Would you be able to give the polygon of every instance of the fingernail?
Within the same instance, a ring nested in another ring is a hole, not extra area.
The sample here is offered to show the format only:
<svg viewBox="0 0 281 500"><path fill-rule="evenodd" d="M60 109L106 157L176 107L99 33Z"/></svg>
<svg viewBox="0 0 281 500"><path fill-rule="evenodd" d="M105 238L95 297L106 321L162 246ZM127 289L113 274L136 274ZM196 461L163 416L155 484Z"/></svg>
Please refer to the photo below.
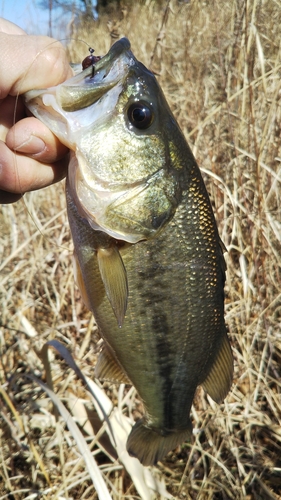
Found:
<svg viewBox="0 0 281 500"><path fill-rule="evenodd" d="M42 153L46 147L46 145L43 140L35 136L31 135L28 140L25 141L18 146L14 148L15 151L23 153L34 154Z"/></svg>

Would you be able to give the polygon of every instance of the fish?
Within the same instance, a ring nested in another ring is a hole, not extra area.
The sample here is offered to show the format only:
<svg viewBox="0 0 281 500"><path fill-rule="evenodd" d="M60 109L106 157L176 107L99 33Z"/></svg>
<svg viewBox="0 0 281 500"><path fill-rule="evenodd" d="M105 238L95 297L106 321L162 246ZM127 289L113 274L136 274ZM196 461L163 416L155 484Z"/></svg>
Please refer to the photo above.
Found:
<svg viewBox="0 0 281 500"><path fill-rule="evenodd" d="M128 38L122 38L111 47L108 53L62 84L48 89L32 90L25 94L25 104L71 151L66 184L66 198L69 222L74 246L75 276L84 301L94 315L102 339L102 347L95 369L95 376L102 380L133 384L143 403L144 415L133 426L127 440L127 452L146 466L154 465L192 436L191 408L197 388L200 384L215 402L222 403L231 388L233 376L233 358L224 319L225 248L220 238L210 200L198 165L153 73L134 57Z"/></svg>

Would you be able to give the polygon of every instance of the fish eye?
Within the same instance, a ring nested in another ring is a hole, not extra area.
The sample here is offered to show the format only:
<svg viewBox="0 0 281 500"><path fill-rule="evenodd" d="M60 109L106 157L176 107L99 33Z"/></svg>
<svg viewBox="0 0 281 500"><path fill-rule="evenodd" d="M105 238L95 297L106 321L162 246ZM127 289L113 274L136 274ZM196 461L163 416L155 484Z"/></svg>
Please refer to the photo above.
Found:
<svg viewBox="0 0 281 500"><path fill-rule="evenodd" d="M139 129L147 129L152 123L154 119L154 115L153 111L151 107L147 102L141 101L133 102L128 109L128 118L131 124L135 127Z"/></svg>

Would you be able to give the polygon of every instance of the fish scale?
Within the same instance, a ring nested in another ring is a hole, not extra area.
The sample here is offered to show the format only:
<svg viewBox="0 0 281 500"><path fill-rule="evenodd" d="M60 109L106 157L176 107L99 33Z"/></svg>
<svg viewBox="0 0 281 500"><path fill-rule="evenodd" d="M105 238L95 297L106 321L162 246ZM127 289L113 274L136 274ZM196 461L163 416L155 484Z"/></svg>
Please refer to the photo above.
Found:
<svg viewBox="0 0 281 500"><path fill-rule="evenodd" d="M224 296L225 266L223 250L208 195L198 166L183 136L153 75L132 54L128 40L122 39L114 44L107 55L91 67L59 87L26 93L26 102L31 111L52 129L62 142L72 149L66 188L68 215L75 250L76 278L86 305L92 310L104 342L95 370L96 376L105 380L132 383L143 401L145 413L134 425L127 441L127 451L146 465L154 464L191 435L190 410L197 386L201 385L218 404L225 398L232 384L233 362L224 320ZM64 120L57 123L58 112Z"/></svg>

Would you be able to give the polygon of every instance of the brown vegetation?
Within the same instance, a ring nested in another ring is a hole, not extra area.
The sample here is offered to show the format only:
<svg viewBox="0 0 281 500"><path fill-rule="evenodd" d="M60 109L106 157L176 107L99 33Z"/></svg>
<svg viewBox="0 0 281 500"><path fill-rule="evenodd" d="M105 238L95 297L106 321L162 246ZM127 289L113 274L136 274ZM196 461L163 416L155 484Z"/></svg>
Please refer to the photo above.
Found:
<svg viewBox="0 0 281 500"><path fill-rule="evenodd" d="M75 40L82 39L95 49L97 55L104 54L117 37L128 36L136 56L155 73L202 169L214 208L220 234L227 248L226 318L235 359L235 377L233 387L224 404L217 405L199 389L192 410L194 439L168 455L152 472L157 481L165 481L167 491L176 499L220 500L233 499L281 499L281 331L281 214L280 210L281 114L280 102L281 50L280 41L281 9L278 3L271 0L247 0L168 2L168 8L150 0L124 3L121 11L112 10L90 26L81 26L74 33L69 49L72 60L80 60L87 55L86 45ZM73 281L71 258L72 247L66 217L63 184L30 195L14 206L2 206L0 214L0 270L1 318L0 339L0 499L54 498L95 499L97 495L71 433L54 413L50 401L35 383L22 376L27 372L44 379L45 373L39 351L46 341L55 338L66 344L84 374L93 378L98 338L90 315L83 305ZM113 499L169 498L166 492L141 496L136 486L137 478L128 474L126 467L116 460L106 436L97 439L84 431ZM51 364L54 390L81 425L85 400L90 402L89 393L60 356L52 354ZM132 390L123 392L107 383L104 389L116 406L122 395L123 412L130 417L142 409ZM96 420L92 408L90 421L97 432Z"/></svg>

